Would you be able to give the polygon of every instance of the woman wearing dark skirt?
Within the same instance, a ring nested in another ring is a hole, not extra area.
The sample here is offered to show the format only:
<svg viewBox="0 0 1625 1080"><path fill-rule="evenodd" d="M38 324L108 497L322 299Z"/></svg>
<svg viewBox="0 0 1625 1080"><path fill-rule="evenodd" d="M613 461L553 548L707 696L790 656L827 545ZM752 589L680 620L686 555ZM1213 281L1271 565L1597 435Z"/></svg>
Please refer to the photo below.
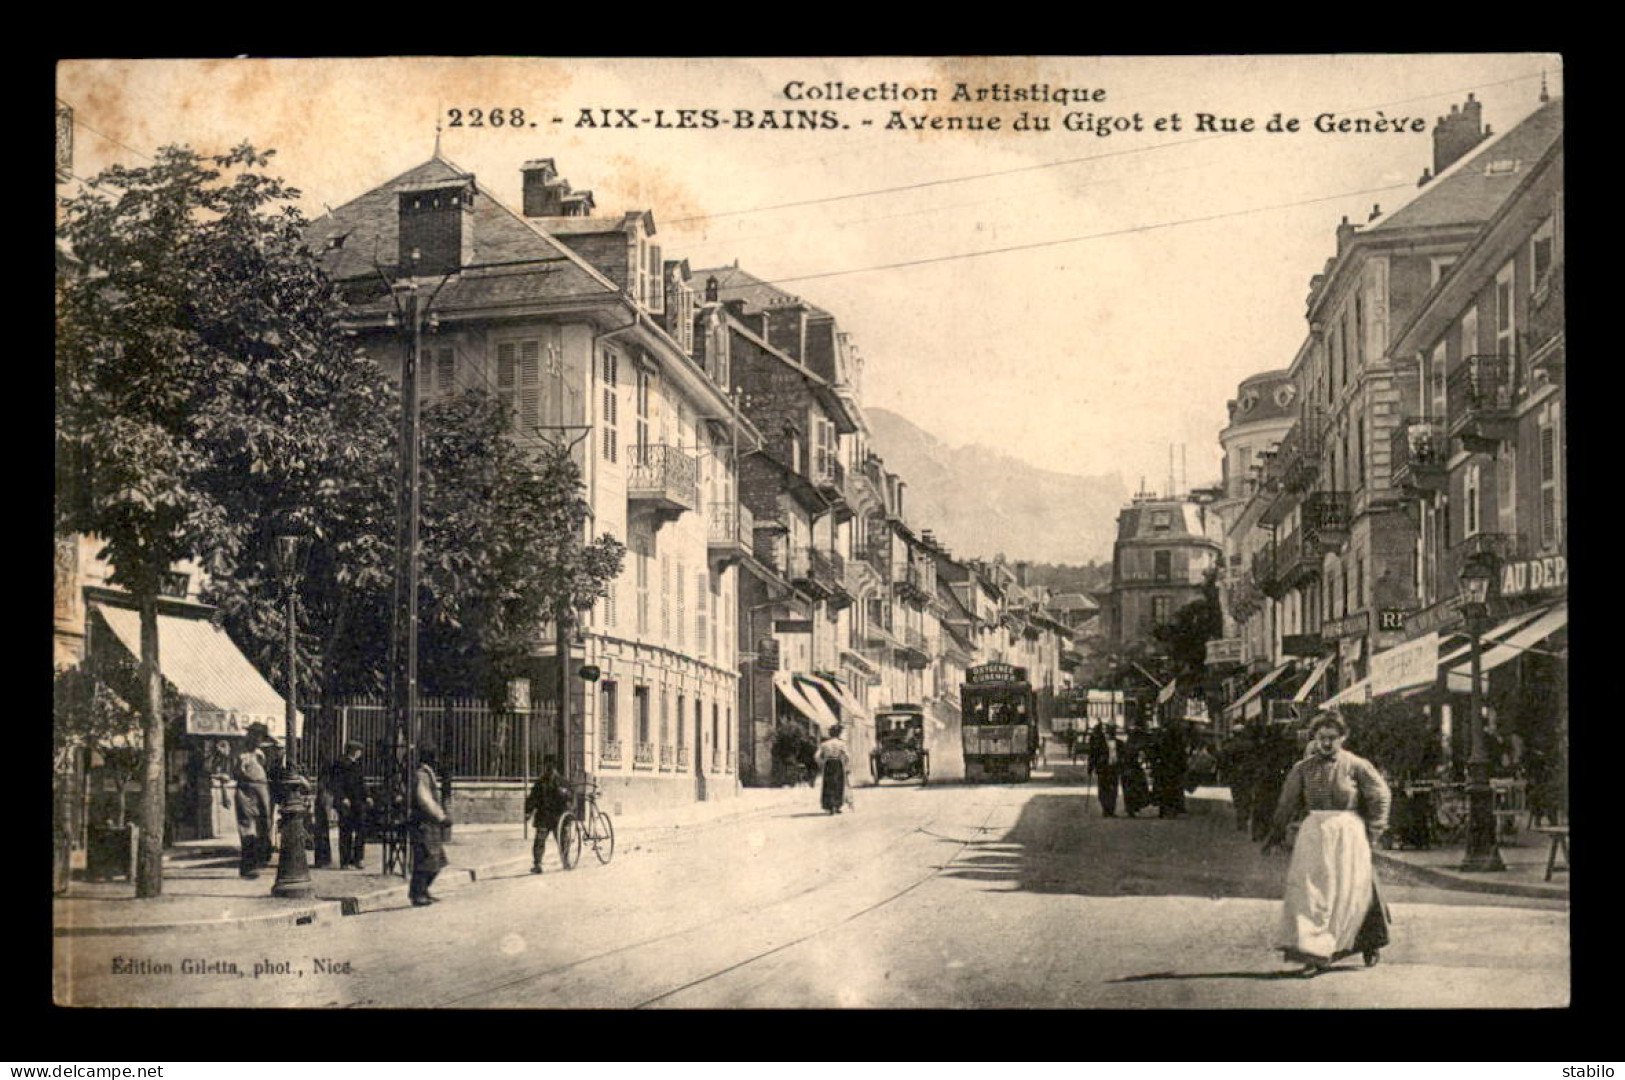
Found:
<svg viewBox="0 0 1625 1080"><path fill-rule="evenodd" d="M829 736L819 746L815 757L822 775L821 804L826 813L841 814L845 798L845 791L850 759L849 751L841 737L842 729L839 723L831 726Z"/></svg>
<svg viewBox="0 0 1625 1080"><path fill-rule="evenodd" d="M1376 888L1370 849L1387 826L1391 798L1388 786L1374 766L1341 747L1348 729L1336 712L1326 712L1312 721L1309 754L1291 768L1284 784L1264 851L1283 843L1289 824L1307 811L1298 832L1288 869L1277 943L1287 958L1303 965L1300 974L1311 978L1346 956L1360 953L1369 967L1378 961L1380 949L1388 944L1388 915Z"/></svg>
<svg viewBox="0 0 1625 1080"><path fill-rule="evenodd" d="M1136 727L1129 735L1124 748L1123 760L1120 772L1124 805L1127 816L1134 817L1151 803L1151 794L1146 771L1149 743L1144 727Z"/></svg>

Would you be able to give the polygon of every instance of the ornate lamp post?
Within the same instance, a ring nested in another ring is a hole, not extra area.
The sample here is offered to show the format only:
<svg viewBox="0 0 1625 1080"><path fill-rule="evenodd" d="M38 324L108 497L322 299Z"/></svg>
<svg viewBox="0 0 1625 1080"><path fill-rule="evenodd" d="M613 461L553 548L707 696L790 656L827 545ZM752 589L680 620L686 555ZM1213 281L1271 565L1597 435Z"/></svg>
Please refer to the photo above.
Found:
<svg viewBox="0 0 1625 1080"><path fill-rule="evenodd" d="M1481 644L1482 624L1494 571L1494 565L1482 558L1470 558L1459 573L1463 611L1470 638L1470 662L1471 684L1469 699L1470 749L1467 774L1468 816L1465 856L1460 868L1463 872L1489 872L1506 870L1498 850L1488 749L1483 726L1481 678Z"/></svg>
<svg viewBox="0 0 1625 1080"><path fill-rule="evenodd" d="M287 607L287 666L285 727L288 741L288 757L279 794L280 849L276 879L271 891L274 897L305 899L316 895L306 855L306 818L312 808L310 782L302 775L300 740L296 734L297 710L297 686L296 619L297 589L309 550L310 538L292 527L284 527L274 538L274 558L284 589Z"/></svg>

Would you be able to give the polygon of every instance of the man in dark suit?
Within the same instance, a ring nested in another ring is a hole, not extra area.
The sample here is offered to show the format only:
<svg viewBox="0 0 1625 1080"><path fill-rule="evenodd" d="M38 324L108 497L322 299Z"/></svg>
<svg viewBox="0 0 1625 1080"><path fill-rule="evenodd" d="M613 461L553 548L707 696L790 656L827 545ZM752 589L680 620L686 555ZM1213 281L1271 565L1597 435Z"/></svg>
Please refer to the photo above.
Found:
<svg viewBox="0 0 1625 1080"><path fill-rule="evenodd" d="M336 809L339 827L339 868L364 869L365 831L365 819L367 796L362 760L364 748L362 743L352 740L345 744L343 755L329 767L328 787Z"/></svg>
<svg viewBox="0 0 1625 1080"><path fill-rule="evenodd" d="M1110 725L1097 724L1090 735L1089 758L1089 768L1096 778L1098 796L1104 817L1116 817L1116 811L1122 754L1122 744L1116 739L1114 727Z"/></svg>

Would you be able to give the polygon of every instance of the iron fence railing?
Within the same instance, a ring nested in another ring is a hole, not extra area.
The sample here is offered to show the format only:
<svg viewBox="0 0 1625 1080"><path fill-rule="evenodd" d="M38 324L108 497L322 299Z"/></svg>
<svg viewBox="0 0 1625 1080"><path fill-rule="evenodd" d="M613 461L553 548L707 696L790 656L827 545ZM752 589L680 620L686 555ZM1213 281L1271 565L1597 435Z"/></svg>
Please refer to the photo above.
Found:
<svg viewBox="0 0 1625 1080"><path fill-rule="evenodd" d="M438 751L442 772L457 779L514 780L537 775L542 760L556 752L556 710L549 701L529 710L496 709L479 700L422 698L417 714L418 746L434 746ZM363 770L370 776L383 775L396 725L396 708L377 699L339 698L305 708L306 732L300 747L300 765L318 775L340 756L346 742L353 740L363 745Z"/></svg>

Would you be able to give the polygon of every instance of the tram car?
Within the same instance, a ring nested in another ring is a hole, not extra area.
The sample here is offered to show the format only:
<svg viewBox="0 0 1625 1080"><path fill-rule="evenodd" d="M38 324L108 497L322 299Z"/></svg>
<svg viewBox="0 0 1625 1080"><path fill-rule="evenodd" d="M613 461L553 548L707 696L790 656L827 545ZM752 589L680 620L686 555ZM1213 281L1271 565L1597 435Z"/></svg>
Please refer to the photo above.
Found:
<svg viewBox="0 0 1625 1080"><path fill-rule="evenodd" d="M1030 779L1038 750L1037 703L1026 669L1003 663L991 663L969 668L961 692L961 720L965 777L968 782L999 780L1024 782Z"/></svg>
<svg viewBox="0 0 1625 1080"><path fill-rule="evenodd" d="M923 708L916 704L895 703L890 710L877 712L875 719L877 746L870 754L871 773L876 782L888 778L903 780L919 779L923 784L929 781L930 767L929 752L926 748L925 719Z"/></svg>

